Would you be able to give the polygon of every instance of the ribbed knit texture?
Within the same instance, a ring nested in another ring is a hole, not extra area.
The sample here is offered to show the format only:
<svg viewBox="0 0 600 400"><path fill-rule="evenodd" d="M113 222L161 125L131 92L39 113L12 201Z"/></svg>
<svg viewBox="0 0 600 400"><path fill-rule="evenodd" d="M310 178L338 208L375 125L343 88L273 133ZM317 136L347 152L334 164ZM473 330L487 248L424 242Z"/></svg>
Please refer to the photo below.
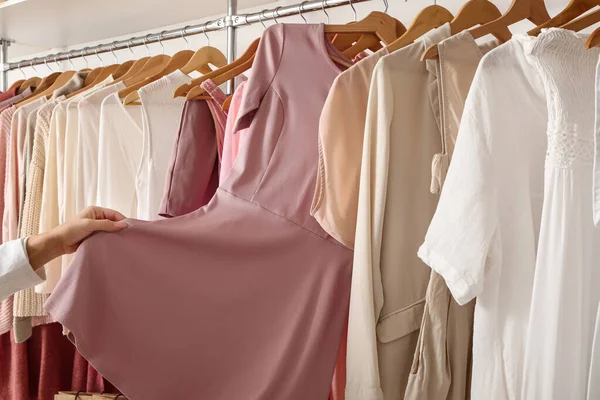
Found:
<svg viewBox="0 0 600 400"><path fill-rule="evenodd" d="M8 149L10 136L11 122L13 115L16 110L16 107L12 106L0 113L0 188L2 191L0 194L0 217L3 213L4 207L4 190L7 171ZM0 335L6 333L12 328L13 316L13 295L0 303Z"/></svg>
<svg viewBox="0 0 600 400"><path fill-rule="evenodd" d="M26 186L24 195L23 212L20 219L20 237L25 237L39 233L46 154L47 142L50 129L50 122L53 110L66 95L82 88L88 73L76 73L64 86L54 92L51 100L44 104L37 110L31 155L31 161L27 170ZM53 322L53 320L43 308L48 295L35 292L34 288L29 288L15 294L13 307L15 335L15 339L18 343L28 339L31 334L31 327L36 325ZM31 321L28 317L41 317Z"/></svg>

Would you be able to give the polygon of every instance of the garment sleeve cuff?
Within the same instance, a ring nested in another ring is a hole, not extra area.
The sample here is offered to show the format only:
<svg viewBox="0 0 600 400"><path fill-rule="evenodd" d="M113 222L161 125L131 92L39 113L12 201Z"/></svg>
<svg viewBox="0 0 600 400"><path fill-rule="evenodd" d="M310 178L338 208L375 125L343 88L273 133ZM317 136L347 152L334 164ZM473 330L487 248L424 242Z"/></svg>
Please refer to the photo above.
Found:
<svg viewBox="0 0 600 400"><path fill-rule="evenodd" d="M362 388L349 388L347 387L345 391L345 400L384 400L383 392L382 392L381 388L374 388L370 389Z"/></svg>
<svg viewBox="0 0 600 400"><path fill-rule="evenodd" d="M443 277L454 298L459 305L463 305L467 303L477 296L478 292L478 286L470 283L459 273L457 268L440 255L431 250L427 243L425 243L418 249L418 256L429 266L436 272Z"/></svg>
<svg viewBox="0 0 600 400"><path fill-rule="evenodd" d="M11 267L0 281L0 299L4 299L21 290L32 287L44 281L44 272L43 268L38 269L39 273L35 272L30 265L26 250L26 244L27 238L8 242L1 246L7 246L7 252L2 254L8 254L7 260L1 260Z"/></svg>

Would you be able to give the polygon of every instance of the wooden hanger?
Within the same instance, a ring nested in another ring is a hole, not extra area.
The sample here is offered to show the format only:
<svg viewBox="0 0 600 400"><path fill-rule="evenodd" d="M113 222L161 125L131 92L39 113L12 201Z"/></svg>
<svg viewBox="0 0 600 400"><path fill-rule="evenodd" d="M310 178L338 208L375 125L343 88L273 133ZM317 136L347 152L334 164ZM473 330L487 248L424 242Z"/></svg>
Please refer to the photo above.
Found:
<svg viewBox="0 0 600 400"><path fill-rule="evenodd" d="M209 66L212 65L219 68L225 66L227 63L227 58L221 51L211 46L204 46L196 51L185 65L179 70L188 75L194 71L197 71L203 74L207 74L213 71Z"/></svg>
<svg viewBox="0 0 600 400"><path fill-rule="evenodd" d="M55 90L59 89L67 83L68 83L71 78L76 74L76 71L67 71L62 73L58 73L59 75L51 85L41 92L36 94L36 93L26 99L20 103L17 103L17 107L22 105L27 104L43 97L51 96Z"/></svg>
<svg viewBox="0 0 600 400"><path fill-rule="evenodd" d="M425 8L417 15L408 29L402 36L393 42L387 47L390 53L413 43L413 42L424 34L432 30L452 21L455 17L445 8L438 5L432 5Z"/></svg>
<svg viewBox="0 0 600 400"><path fill-rule="evenodd" d="M378 11L370 12L370 14L357 24L370 18L378 21L384 31L382 35L387 37L390 39L393 37L392 41L387 42L375 33L360 35L356 43L349 48L343 51L344 56L350 59L354 58L361 52L367 49L375 51L381 48L381 41L383 41L386 46L406 32L406 29L402 23L389 15ZM355 35L341 35L342 39L345 36L350 36L354 41ZM394 35L387 35L392 31ZM333 42L339 50L340 49L335 42Z"/></svg>
<svg viewBox="0 0 600 400"><path fill-rule="evenodd" d="M600 47L600 28L597 28L589 37L587 41L586 40L585 48L589 49L597 47Z"/></svg>
<svg viewBox="0 0 600 400"><path fill-rule="evenodd" d="M143 81L147 78L152 76L158 73L164 69L168 63L171 57L165 54L161 54L156 56L151 57L144 65L141 70L131 77L127 79L121 81L128 87L129 87ZM124 89L119 92L119 97L122 98L121 93Z"/></svg>
<svg viewBox="0 0 600 400"><path fill-rule="evenodd" d="M385 40L394 40L407 31L403 24L398 20L383 12L373 11L363 19L359 21L350 23L349 25L364 24L372 25L376 24L380 25L380 36L375 33L365 34L360 33L350 34L338 34L333 38L332 42L336 48L343 52L346 57L353 58L362 51L369 49L376 51L381 48L381 40L386 44L392 43ZM382 39L384 35L387 39Z"/></svg>
<svg viewBox="0 0 600 400"><path fill-rule="evenodd" d="M145 65L150 59L150 57L144 57L134 61L130 68L120 77L116 79L113 83L114 84L120 82L122 82L136 75Z"/></svg>
<svg viewBox="0 0 600 400"><path fill-rule="evenodd" d="M250 45L243 54L231 63L200 77L193 79L190 84L183 84L174 91L173 97L180 97L186 96L191 89L199 85L207 79L213 79L221 74L225 73L249 62L251 66L256 52L260 43L260 39L255 39Z"/></svg>
<svg viewBox="0 0 600 400"><path fill-rule="evenodd" d="M138 89L159 79L177 70L180 70L188 63L195 53L190 50L184 50L173 55L163 70L156 74L144 80L122 90L124 98L123 103L125 105L131 104L140 99L139 96Z"/></svg>
<svg viewBox="0 0 600 400"><path fill-rule="evenodd" d="M507 27L517 22L527 19L537 25L540 25L549 20L550 18L543 0L514 0L505 14L496 20L479 27L471 29L470 31L473 37L477 39L497 31L498 29Z"/></svg>
<svg viewBox="0 0 600 400"><path fill-rule="evenodd" d="M39 87L42 81L42 78L37 77L33 77L26 80L25 80L20 81L21 83L17 92L20 93L24 92L27 88L31 88L34 89ZM16 83L20 82L19 81L12 85L14 86Z"/></svg>
<svg viewBox="0 0 600 400"><path fill-rule="evenodd" d="M569 30L576 32L578 32L591 26L599 22L600 22L600 10L596 10L596 11L589 13L571 21L565 24L559 28Z"/></svg>
<svg viewBox="0 0 600 400"><path fill-rule="evenodd" d="M8 89L9 91L14 89L17 88L17 94L21 88L21 86L24 82L25 84L25 79L19 79L18 81L14 81L13 84L8 87ZM39 78L41 82L41 80L43 79Z"/></svg>
<svg viewBox="0 0 600 400"><path fill-rule="evenodd" d="M482 25L495 20L502 16L498 8L488 0L469 0L459 11L454 19L450 23L451 34L453 35L477 25ZM492 33L496 38L503 42L509 41L512 35L510 31L507 27L501 27L497 29L499 30ZM431 45L422 55L421 60L434 59L438 56L438 49L437 45Z"/></svg>
<svg viewBox="0 0 600 400"><path fill-rule="evenodd" d="M560 27L577 18L596 6L600 5L600 0L571 0L565 9L544 23L534 28L528 32L529 35L537 37L543 28Z"/></svg>

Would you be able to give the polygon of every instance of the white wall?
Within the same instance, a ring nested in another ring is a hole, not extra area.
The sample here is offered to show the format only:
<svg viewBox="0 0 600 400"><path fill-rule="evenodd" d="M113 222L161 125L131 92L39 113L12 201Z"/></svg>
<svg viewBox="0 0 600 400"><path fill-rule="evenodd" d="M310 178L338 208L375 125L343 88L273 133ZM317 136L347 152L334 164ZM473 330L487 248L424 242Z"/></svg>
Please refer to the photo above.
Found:
<svg viewBox="0 0 600 400"><path fill-rule="evenodd" d="M420 10L433 2L413 0L389 0L390 5L388 12L408 26L414 17ZM239 55L255 38L259 37L264 27L258 23L251 25L237 28L237 51ZM187 25L200 23L222 17L217 15L203 20L192 20L186 23L170 26L156 27L150 31L133 33L127 36L105 38L102 42L107 42L125 39L132 36L139 36L168 29L180 28ZM354 15L350 6L347 5L328 9L331 23L346 23L354 20ZM23 74L17 70L9 72L9 82L22 78L24 73L26 77L46 75L49 71L45 65L35 66L37 73L29 67L23 67ZM383 0L372 0L354 5L359 20L373 10L383 10ZM226 52L226 34L224 30L209 33L210 44ZM166 54L171 54L186 48L186 42L182 39L174 39L163 42ZM254 12L285 5L298 3L300 0L281 0L255 8L239 10L239 13ZM76 69L83 68L88 64L91 69L100 65L100 60L94 55L86 57L87 63L81 58L76 58L72 60ZM453 13L457 12L464 3L464 0L438 0L437 4L445 7ZM567 0L545 0L551 16L555 14L567 5ZM203 34L187 37L190 49L196 49L207 44L207 39ZM326 22L327 18L323 12L317 11L304 14L309 23ZM503 13L508 7L511 0L491 0ZM517 24L511 28L513 32L522 32L533 26L528 22ZM131 59L131 53L128 49L115 52L119 61ZM299 15L279 19L280 22L293 23L304 23ZM114 57L109 52L99 55L106 65L114 63ZM132 48L136 58L146 55L147 49L143 46ZM71 48L53 49L49 53L94 45L101 42L89 42ZM163 51L159 43L149 45L151 54L158 54ZM61 70L69 68L69 62L62 62ZM47 65L55 71L59 68L53 63ZM267 26L273 24L273 20L264 22ZM30 56L40 56L47 53L41 53ZM203 0L207 1L226 1L224 0ZM11 62L17 61L8 57Z"/></svg>

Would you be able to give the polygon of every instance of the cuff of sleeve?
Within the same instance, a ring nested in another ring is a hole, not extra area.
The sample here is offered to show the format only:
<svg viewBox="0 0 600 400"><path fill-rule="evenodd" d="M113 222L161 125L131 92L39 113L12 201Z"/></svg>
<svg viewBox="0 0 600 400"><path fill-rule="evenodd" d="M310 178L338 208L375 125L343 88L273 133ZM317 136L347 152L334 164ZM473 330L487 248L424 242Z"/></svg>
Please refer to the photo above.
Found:
<svg viewBox="0 0 600 400"><path fill-rule="evenodd" d="M18 291L31 287L43 282L43 278L34 271L29 263L26 251L26 242L27 238L8 242L2 245L6 247L8 256L7 260L2 261L11 266L9 270L0 282L0 298L3 299Z"/></svg>
<svg viewBox="0 0 600 400"><path fill-rule="evenodd" d="M454 298L459 305L463 305L467 303L477 296L479 291L477 285L470 284L457 270L454 266L443 257L431 250L426 243L419 248L418 253L419 258L436 272L443 277Z"/></svg>
<svg viewBox="0 0 600 400"><path fill-rule="evenodd" d="M382 392L381 388L366 389L350 388L346 388L345 393L345 400L384 400L383 392Z"/></svg>

